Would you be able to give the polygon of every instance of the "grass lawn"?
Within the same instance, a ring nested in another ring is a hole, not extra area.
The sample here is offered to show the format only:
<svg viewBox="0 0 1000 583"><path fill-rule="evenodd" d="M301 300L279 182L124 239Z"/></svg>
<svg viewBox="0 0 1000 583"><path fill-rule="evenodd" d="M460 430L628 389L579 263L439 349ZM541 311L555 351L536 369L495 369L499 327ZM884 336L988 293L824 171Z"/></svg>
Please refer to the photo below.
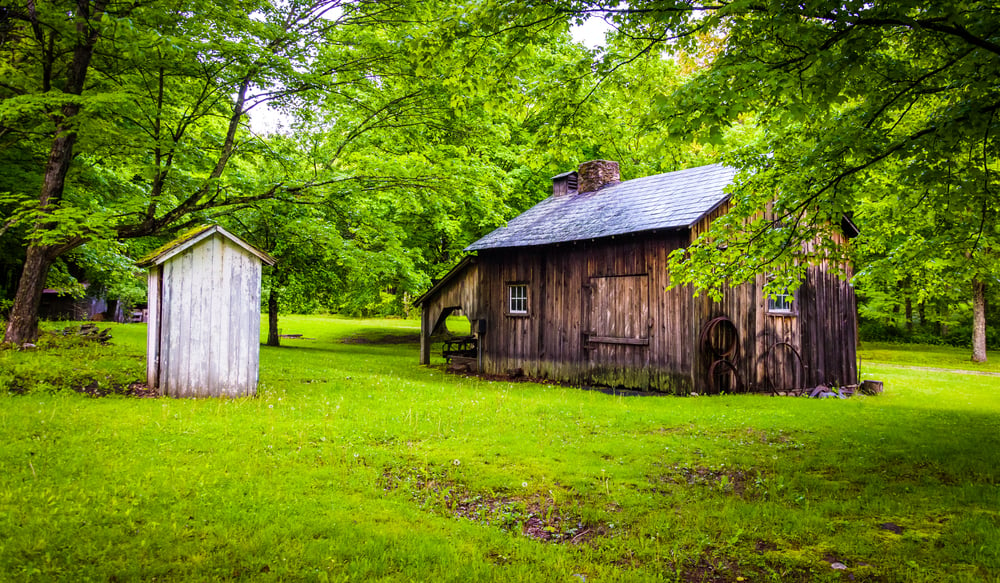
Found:
<svg viewBox="0 0 1000 583"><path fill-rule="evenodd" d="M419 366L415 321L285 317L282 331L304 335L280 348L262 347L259 397L239 400L180 400L82 394L64 387L88 386L91 393L107 391L144 377L144 326L113 325L114 346L71 345L30 352L0 351L0 581L177 581L210 580L311 581L997 581L1000 574L1000 377L909 370L876 363L953 366L891 347L866 348L864 377L885 380L885 395L844 400L739 396L705 397L623 397L553 385L483 381Z"/></svg>
<svg viewBox="0 0 1000 583"><path fill-rule="evenodd" d="M954 347L917 344L902 344L871 342L862 344L860 352L863 369L866 362L891 365L954 369L979 372L1000 373L1000 356L990 353L988 362L982 363L971 362L971 349Z"/></svg>

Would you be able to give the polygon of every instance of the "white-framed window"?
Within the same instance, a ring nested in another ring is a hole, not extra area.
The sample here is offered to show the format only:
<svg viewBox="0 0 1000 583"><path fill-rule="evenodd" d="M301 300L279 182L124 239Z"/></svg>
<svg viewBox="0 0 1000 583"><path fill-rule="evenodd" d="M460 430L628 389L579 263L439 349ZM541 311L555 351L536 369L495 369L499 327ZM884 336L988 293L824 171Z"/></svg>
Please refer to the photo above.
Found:
<svg viewBox="0 0 1000 583"><path fill-rule="evenodd" d="M787 290L776 293L765 293L766 305L766 312L769 314L782 315L796 315L795 293ZM774 274L768 274L766 277L766 283L772 283L775 278Z"/></svg>
<svg viewBox="0 0 1000 583"><path fill-rule="evenodd" d="M784 314L790 314L794 312L795 304L795 296L792 294L778 294L777 296L767 298L767 312L776 312Z"/></svg>
<svg viewBox="0 0 1000 583"><path fill-rule="evenodd" d="M512 283L507 285L507 300L508 298L507 310L508 314L515 315L528 315L528 286L524 283Z"/></svg>
<svg viewBox="0 0 1000 583"><path fill-rule="evenodd" d="M794 314L794 294L785 292L774 296L768 296L767 301L767 309L769 313L790 314Z"/></svg>

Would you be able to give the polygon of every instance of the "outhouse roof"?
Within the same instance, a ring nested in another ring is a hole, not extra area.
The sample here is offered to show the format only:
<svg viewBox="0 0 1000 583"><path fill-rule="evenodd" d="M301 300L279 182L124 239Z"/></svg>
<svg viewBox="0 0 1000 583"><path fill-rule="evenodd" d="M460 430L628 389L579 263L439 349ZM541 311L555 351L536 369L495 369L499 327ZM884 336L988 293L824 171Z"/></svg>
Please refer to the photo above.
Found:
<svg viewBox="0 0 1000 583"><path fill-rule="evenodd" d="M690 227L729 198L725 190L732 182L737 170L718 163L684 170L634 179L607 186L593 192L551 196L469 246L466 251L511 247L535 246L608 237L616 235Z"/></svg>
<svg viewBox="0 0 1000 583"><path fill-rule="evenodd" d="M277 261L269 255L249 244L218 225L206 225L187 232L177 237L177 238L140 259L136 264L140 267L149 267L161 264L175 256L216 234L220 235L259 258L262 262L268 265L274 265Z"/></svg>

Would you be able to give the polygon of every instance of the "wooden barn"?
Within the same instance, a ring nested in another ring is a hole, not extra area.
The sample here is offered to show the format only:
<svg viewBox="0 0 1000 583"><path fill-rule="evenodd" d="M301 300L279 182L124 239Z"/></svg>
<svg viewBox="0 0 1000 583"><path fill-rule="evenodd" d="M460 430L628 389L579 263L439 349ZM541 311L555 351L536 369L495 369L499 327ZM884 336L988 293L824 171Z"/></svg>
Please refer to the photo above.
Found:
<svg viewBox="0 0 1000 583"><path fill-rule="evenodd" d="M415 302L422 307L421 363L429 364L431 341L446 332L445 317L458 310L471 321L473 336L446 345L472 369L488 374L515 375L573 383L656 390L680 394L726 391L781 391L820 385L841 386L856 384L856 311L853 287L823 266L811 267L797 293L769 300L762 291L764 277L728 290L721 302L694 296L690 286L669 289L668 254L687 246L728 208L727 188L736 171L717 164L621 182L616 162L595 161L582 164L578 170L553 177L553 195L467 248L471 254ZM841 244L858 233L849 220L844 220Z"/></svg>
<svg viewBox="0 0 1000 583"><path fill-rule="evenodd" d="M147 385L173 397L245 396L256 394L259 360L262 264L274 265L275 260L218 226L212 225L190 232L158 250L140 262L140 266L149 268L148 285Z"/></svg>

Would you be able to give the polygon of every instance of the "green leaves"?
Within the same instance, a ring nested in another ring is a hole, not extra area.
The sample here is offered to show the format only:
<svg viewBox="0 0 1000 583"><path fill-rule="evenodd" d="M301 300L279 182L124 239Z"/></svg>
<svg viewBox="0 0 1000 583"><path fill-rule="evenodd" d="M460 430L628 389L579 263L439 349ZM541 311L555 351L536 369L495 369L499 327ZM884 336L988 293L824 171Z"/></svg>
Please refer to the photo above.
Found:
<svg viewBox="0 0 1000 583"><path fill-rule="evenodd" d="M727 146L729 163L746 170L733 192L734 209L686 253L673 256L672 277L715 295L724 286L775 272L775 285L792 287L807 263L844 255L835 229L842 215L853 213L863 233L855 243L861 287L908 279L924 300L957 292L945 280L965 286L971 274L996 271L997 206L1000 123L994 81L1000 74L997 46L990 39L1000 22L985 2L928 4L914 1L873 3L820 1L804 3L731 2L704 17L680 3L634 2L619 19L624 37L637 38L664 23L684 47L707 47L712 34L724 35L724 46L707 68L696 72L682 87L655 100L671 134L702 130L710 143Z"/></svg>

